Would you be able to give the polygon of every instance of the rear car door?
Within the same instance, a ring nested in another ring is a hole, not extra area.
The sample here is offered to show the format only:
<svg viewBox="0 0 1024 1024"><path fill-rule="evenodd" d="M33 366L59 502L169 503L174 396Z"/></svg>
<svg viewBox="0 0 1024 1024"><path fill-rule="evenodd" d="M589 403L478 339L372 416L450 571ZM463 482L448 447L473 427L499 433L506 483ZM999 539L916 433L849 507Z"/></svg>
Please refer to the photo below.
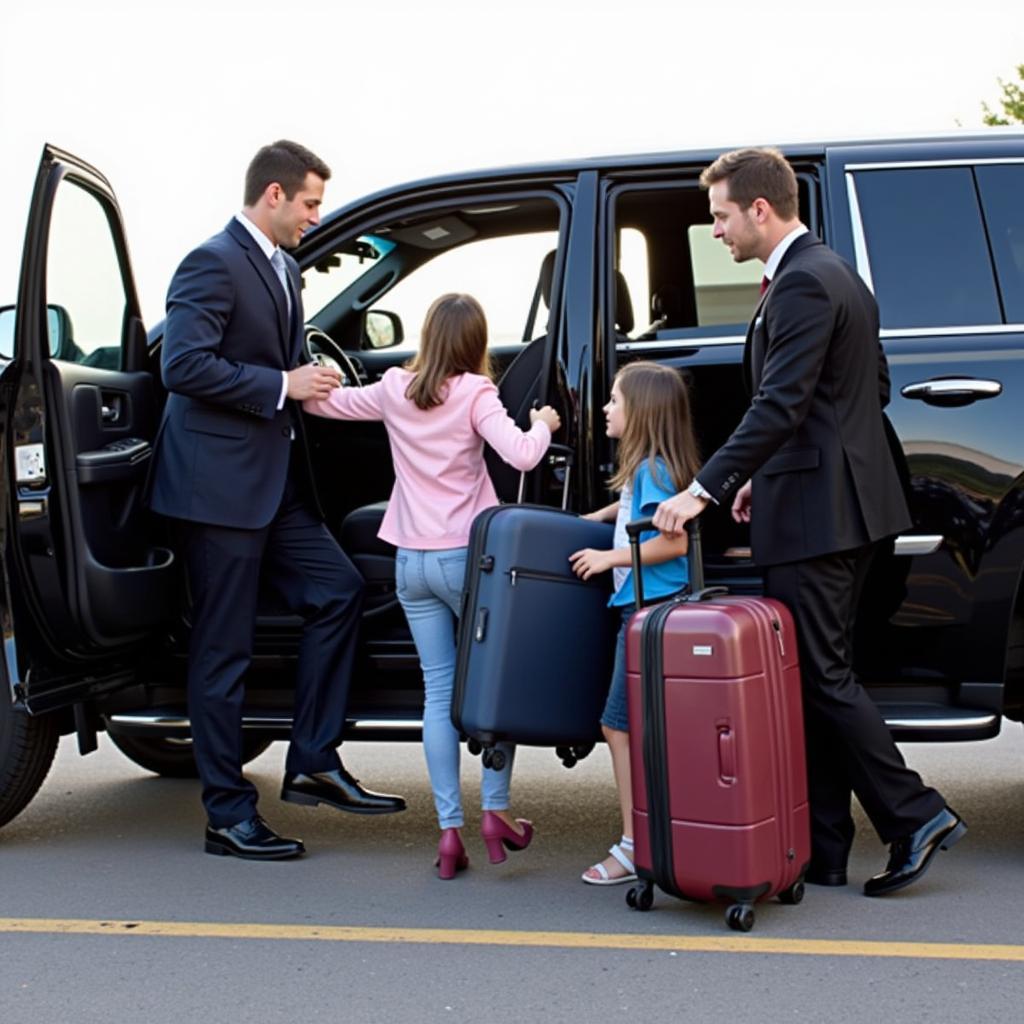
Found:
<svg viewBox="0 0 1024 1024"><path fill-rule="evenodd" d="M897 433L914 528L896 541L894 556L876 577L867 632L873 642L857 644L863 674L916 702L933 700L944 734L956 739L967 728L948 706L978 710L974 720L996 731L1008 666L1008 638L1024 557L1024 538L1019 511L1024 493L1021 395L1024 384L1024 267L1019 195L1024 182L1024 146L1019 136L979 140L831 149L828 154L833 244L859 271L877 296L892 388L888 415ZM913 690L893 686L911 682Z"/></svg>
<svg viewBox="0 0 1024 1024"><path fill-rule="evenodd" d="M121 685L131 677L137 652L154 638L168 619L176 600L176 573L171 549L155 541L154 527L144 507L144 489L158 418L156 382L146 367L146 344L120 212L111 186L97 170L68 153L45 146L31 204L16 308L2 314L13 323L2 388L7 537L5 556L16 643L14 665L8 651L8 670L19 682L19 694L32 711L67 704Z"/></svg>

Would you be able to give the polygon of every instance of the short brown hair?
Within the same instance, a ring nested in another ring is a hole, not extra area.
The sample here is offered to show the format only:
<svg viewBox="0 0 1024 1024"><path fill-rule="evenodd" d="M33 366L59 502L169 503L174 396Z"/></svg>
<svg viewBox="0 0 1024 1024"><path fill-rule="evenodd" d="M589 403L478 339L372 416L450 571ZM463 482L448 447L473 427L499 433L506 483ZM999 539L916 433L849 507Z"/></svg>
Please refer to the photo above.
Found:
<svg viewBox="0 0 1024 1024"><path fill-rule="evenodd" d="M748 209L755 199L764 198L782 220L788 221L798 217L798 193L796 176L791 166L780 151L774 148L746 148L725 153L719 157L701 173L700 186L705 189L720 181L727 181L729 199L738 204L741 209Z"/></svg>
<svg viewBox="0 0 1024 1024"><path fill-rule="evenodd" d="M253 206L269 185L275 182L281 186L287 199L291 199L304 184L308 173L312 172L325 181L331 177L331 170L322 160L304 146L289 140L282 139L261 148L250 163L245 176L244 206Z"/></svg>
<svg viewBox="0 0 1024 1024"><path fill-rule="evenodd" d="M442 404L444 400L444 386L449 378L466 372L492 376L487 345L487 326L484 312L478 301L469 294L447 293L435 300L428 310L424 321L418 353L405 367L416 375L406 390L406 395L418 408L426 410Z"/></svg>
<svg viewBox="0 0 1024 1024"><path fill-rule="evenodd" d="M638 468L646 459L652 473L657 478L655 459L662 458L671 480L662 482L663 486L670 483L677 491L682 491L691 483L700 467L700 456L694 433L687 385L678 371L670 366L650 361L637 361L622 367L616 376L624 407L624 429L618 445L616 473L609 482L612 489L620 490L631 482Z"/></svg>

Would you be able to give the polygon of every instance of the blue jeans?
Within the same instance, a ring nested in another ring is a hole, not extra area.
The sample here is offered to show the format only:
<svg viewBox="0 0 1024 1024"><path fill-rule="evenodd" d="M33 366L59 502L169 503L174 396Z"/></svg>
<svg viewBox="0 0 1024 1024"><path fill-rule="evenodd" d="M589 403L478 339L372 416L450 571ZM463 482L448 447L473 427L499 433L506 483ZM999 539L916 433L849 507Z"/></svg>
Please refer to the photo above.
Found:
<svg viewBox="0 0 1024 1024"><path fill-rule="evenodd" d="M459 773L460 759L460 737L451 720L451 704L456 663L455 626L460 604L467 552L465 547L445 550L419 550L399 548L396 555L397 595L407 618L420 659L424 678L425 700L423 723L423 745L440 828L463 827ZM514 751L513 745L502 743L496 746L506 754L505 767L500 771L482 767L481 793L483 810L506 810L509 805L509 787Z"/></svg>

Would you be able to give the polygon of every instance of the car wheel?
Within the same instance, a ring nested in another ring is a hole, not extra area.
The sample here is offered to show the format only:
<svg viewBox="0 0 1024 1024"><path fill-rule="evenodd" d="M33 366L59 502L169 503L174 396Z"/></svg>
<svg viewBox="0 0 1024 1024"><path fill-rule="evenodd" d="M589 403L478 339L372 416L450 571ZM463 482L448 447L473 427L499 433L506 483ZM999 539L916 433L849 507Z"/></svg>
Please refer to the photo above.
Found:
<svg viewBox="0 0 1024 1024"><path fill-rule="evenodd" d="M114 745L133 762L143 768L161 776L173 778L198 778L198 771L194 759L191 739L130 735L107 730ZM243 763L247 763L262 754L273 741L258 735L243 737Z"/></svg>
<svg viewBox="0 0 1024 1024"><path fill-rule="evenodd" d="M54 718L49 715L34 717L16 710L12 705L7 694L0 694L0 827L11 820L25 808L39 789L51 766L58 743L59 735Z"/></svg>

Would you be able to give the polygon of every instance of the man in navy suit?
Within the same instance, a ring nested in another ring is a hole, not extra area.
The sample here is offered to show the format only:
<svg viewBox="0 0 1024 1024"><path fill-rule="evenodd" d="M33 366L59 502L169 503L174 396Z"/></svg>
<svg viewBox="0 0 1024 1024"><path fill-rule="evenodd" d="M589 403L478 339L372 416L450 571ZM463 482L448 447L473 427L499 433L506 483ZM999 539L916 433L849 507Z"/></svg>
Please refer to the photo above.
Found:
<svg viewBox="0 0 1024 1024"><path fill-rule="evenodd" d="M852 670L852 634L860 591L876 545L912 525L885 432L883 408L889 401L889 371L880 342L877 302L853 269L809 232L798 218L797 178L787 161L774 149L726 153L702 172L701 183L708 191L715 236L723 240L737 263L756 257L765 263L762 297L747 333L743 365L753 401L736 430L702 469L690 489L660 504L653 523L667 533L677 533L710 502L732 501L733 518L750 524L754 559L765 568L765 593L784 602L794 614L800 655L807 739L812 858L806 880L823 885L844 885L854 826L850 811L852 790L881 838L891 846L887 869L865 882L865 895L881 896L919 880L939 849L949 847L967 831L961 819L905 764L880 713Z"/></svg>
<svg viewBox="0 0 1024 1024"><path fill-rule="evenodd" d="M321 803L361 814L403 810L403 799L364 790L342 767L337 751L343 729L361 607L363 580L322 523L308 460L299 403L307 398L324 398L340 383L335 371L311 364L298 365L304 336L299 267L281 247L294 247L308 228L316 226L329 169L313 152L283 139L258 151L247 171L243 210L218 234L191 252L179 266L169 287L161 373L169 394L157 440L150 496L151 509L179 521L191 598L188 697L194 749L207 813L206 852L255 859L284 859L304 853L302 841L278 836L256 812L257 790L242 774L243 679L251 658L261 573L272 581L291 608L306 619L298 656L293 726L281 796L288 801L313 805Z"/></svg>

